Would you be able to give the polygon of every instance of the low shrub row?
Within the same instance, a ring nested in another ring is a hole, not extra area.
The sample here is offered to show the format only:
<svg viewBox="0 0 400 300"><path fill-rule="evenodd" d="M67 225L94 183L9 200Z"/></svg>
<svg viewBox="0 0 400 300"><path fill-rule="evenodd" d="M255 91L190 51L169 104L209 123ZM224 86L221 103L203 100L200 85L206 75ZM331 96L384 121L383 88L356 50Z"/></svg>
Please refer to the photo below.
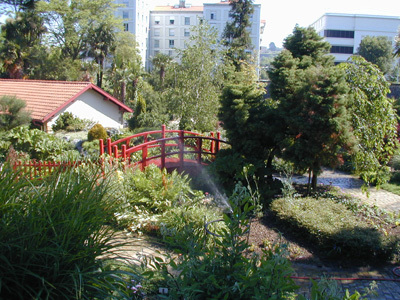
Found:
<svg viewBox="0 0 400 300"><path fill-rule="evenodd" d="M298 198L289 197L277 199L271 204L271 210L279 220L297 233L302 235L310 241L317 244L320 251L330 257L339 257L343 259L362 260L367 261L373 258L385 261L392 259L398 250L398 239L388 234L384 228L378 228L372 225L373 223L365 220L365 216L361 216L360 212L355 213L349 209L345 204L336 202L328 198L310 198L312 197Z"/></svg>

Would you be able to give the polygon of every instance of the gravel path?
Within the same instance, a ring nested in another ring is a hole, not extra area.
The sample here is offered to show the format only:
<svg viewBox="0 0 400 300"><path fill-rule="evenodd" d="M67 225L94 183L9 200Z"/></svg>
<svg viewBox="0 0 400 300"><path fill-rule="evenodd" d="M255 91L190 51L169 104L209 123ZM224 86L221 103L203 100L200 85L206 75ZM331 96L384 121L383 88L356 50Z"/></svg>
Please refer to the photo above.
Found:
<svg viewBox="0 0 400 300"><path fill-rule="evenodd" d="M331 185L339 187L346 193L350 194L360 199L364 202L371 205L390 211L396 212L400 212L400 196L386 191L382 189L377 189L373 187L369 188L368 195L360 190L363 183L362 180L352 175L338 171L328 170L330 169L324 169L323 173L318 177L318 184ZM293 176L292 181L298 183L307 183L308 179L308 176Z"/></svg>

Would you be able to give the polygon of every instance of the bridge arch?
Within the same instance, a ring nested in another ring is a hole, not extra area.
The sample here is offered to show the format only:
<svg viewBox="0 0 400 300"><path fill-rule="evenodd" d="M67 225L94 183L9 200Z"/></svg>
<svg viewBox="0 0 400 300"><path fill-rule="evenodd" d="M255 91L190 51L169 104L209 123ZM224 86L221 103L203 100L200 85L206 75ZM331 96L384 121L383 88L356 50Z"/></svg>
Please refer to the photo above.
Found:
<svg viewBox="0 0 400 300"><path fill-rule="evenodd" d="M182 130L167 130L165 125L162 125L161 130L150 131L140 133L112 142L110 138L105 141L100 139L100 155L104 158L104 154L108 154L111 162L116 160L124 162L125 166L138 167L142 170L151 164L155 164L160 168L165 168L169 171L177 169L179 172L186 171L189 173L196 172L200 167L208 164L214 160L217 153L227 142L222 140L219 131L215 134L212 132L207 136L194 132Z"/></svg>

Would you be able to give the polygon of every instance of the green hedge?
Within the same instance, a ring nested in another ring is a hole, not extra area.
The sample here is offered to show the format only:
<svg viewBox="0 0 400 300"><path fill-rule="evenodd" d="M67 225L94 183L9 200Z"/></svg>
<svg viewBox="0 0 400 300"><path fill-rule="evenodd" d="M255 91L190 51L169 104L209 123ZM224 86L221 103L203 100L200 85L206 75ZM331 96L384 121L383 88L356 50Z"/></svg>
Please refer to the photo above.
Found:
<svg viewBox="0 0 400 300"><path fill-rule="evenodd" d="M333 201L329 199L317 199L309 197L305 198L283 198L272 201L271 210L279 220L290 226L290 228L305 237L310 241L317 244L319 248L329 256L361 260L367 260L372 258L376 258L382 260L390 260L395 254L397 250L398 239L385 233L385 230L379 230L365 222L352 212L344 205Z"/></svg>

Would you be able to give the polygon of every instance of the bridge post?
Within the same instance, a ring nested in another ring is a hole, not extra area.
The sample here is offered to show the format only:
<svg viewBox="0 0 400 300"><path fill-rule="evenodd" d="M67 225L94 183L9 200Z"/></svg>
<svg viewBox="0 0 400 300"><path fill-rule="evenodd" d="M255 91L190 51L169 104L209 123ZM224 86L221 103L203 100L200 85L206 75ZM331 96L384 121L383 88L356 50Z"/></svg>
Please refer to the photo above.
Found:
<svg viewBox="0 0 400 300"><path fill-rule="evenodd" d="M161 142L161 169L164 169L165 167L165 141L163 140ZM161 128L162 138L162 139L165 139L166 135L165 134L166 130L166 126L163 124Z"/></svg>
<svg viewBox="0 0 400 300"><path fill-rule="evenodd" d="M100 152L100 156L102 156L104 153L104 141L105 140L101 139L99 141Z"/></svg>
<svg viewBox="0 0 400 300"><path fill-rule="evenodd" d="M122 148L121 152L122 150L123 165L124 171L126 168L127 159L126 150L126 145L124 145L126 144L122 145L121 149Z"/></svg>
<svg viewBox="0 0 400 300"><path fill-rule="evenodd" d="M216 152L219 152L220 148L221 133L218 131L217 134L217 138L218 140L216 144Z"/></svg>
<svg viewBox="0 0 400 300"><path fill-rule="evenodd" d="M111 146L111 138L107 138L107 149L108 155L112 156L112 153L111 149L112 151Z"/></svg>
<svg viewBox="0 0 400 300"><path fill-rule="evenodd" d="M213 140L211 140L210 153L213 154L215 150L215 141ZM214 132L211 132L211 137L214 138Z"/></svg>
<svg viewBox="0 0 400 300"><path fill-rule="evenodd" d="M148 151L147 146L143 146L142 149L142 169L144 169L147 165L147 159ZM144 138L144 143L147 143L148 139L147 140L147 135L145 135Z"/></svg>
<svg viewBox="0 0 400 300"><path fill-rule="evenodd" d="M178 142L179 150L179 170L180 172L183 168L184 156L184 130L181 130L179 133L179 144Z"/></svg>
<svg viewBox="0 0 400 300"><path fill-rule="evenodd" d="M202 138L199 137L197 140L197 146L198 150L197 155L197 161L200 165L201 164L202 148Z"/></svg>

